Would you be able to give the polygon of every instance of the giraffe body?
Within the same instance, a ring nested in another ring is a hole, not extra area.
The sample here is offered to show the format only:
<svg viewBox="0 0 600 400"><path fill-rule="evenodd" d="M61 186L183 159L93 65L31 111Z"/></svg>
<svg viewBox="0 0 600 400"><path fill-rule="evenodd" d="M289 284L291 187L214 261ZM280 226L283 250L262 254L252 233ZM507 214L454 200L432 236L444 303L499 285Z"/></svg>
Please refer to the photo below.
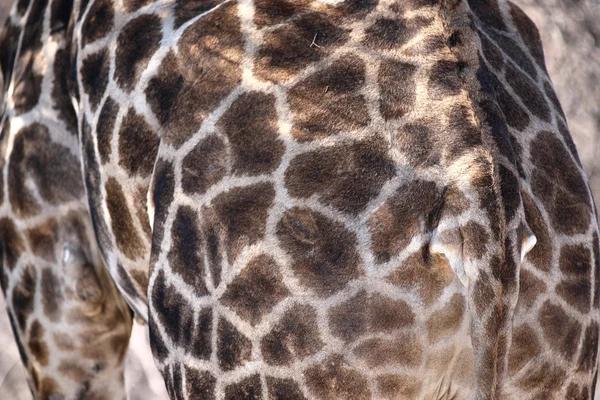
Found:
<svg viewBox="0 0 600 400"><path fill-rule="evenodd" d="M122 299L150 326L152 351L172 399L216 399L575 398L591 397L595 377L598 334L598 229L591 194L546 71L536 26L513 4L505 1L369 0L365 1L267 0L154 2L129 0L92 0L88 2L25 0L16 4L0 43L5 90L2 138L3 186L0 226L3 249L3 286L34 392L41 396L117 398L131 318ZM70 363L92 330L98 331L100 351ZM80 303L104 306L88 319ZM44 302L54 296L66 299L52 312ZM71 324L71 348L58 344Z"/></svg>

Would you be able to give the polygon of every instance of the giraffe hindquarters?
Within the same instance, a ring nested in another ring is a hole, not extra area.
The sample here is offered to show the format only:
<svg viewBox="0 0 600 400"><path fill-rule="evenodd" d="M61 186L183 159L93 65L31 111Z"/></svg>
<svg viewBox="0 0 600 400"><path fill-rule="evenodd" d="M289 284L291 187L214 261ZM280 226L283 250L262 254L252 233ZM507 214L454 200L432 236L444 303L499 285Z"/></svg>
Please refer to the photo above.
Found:
<svg viewBox="0 0 600 400"><path fill-rule="evenodd" d="M132 325L132 317L130 312L95 251L91 226L86 210L82 208L57 221L46 222L24 232L17 230L2 232L3 272L2 286L5 292L11 325L26 369L30 386L35 398L46 399L60 398L69 399L89 398L98 399L120 399L125 397L123 376L124 360ZM17 226L18 222L3 218L2 226ZM32 239L43 233L53 233L42 242ZM44 257L39 255L40 246L44 246Z"/></svg>

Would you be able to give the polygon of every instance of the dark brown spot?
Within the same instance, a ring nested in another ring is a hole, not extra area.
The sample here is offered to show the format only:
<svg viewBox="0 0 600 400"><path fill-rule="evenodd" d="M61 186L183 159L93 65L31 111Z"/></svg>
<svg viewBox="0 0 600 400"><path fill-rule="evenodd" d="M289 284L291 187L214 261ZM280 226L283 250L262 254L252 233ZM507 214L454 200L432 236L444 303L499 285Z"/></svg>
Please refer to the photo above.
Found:
<svg viewBox="0 0 600 400"><path fill-rule="evenodd" d="M430 74L428 84L429 91L428 92L431 97L435 99L441 99L449 96L453 96L459 94L462 86L461 80L459 76L459 69L461 65L459 62L444 60L440 60L433 67Z"/></svg>
<svg viewBox="0 0 600 400"><path fill-rule="evenodd" d="M258 324L264 316L270 312L279 302L290 294L283 282L283 277L276 262L269 256L262 255L251 260L248 264L229 285L221 299L222 303L234 310L241 317L253 325Z"/></svg>
<svg viewBox="0 0 600 400"><path fill-rule="evenodd" d="M64 298L61 286L61 282L55 273L50 268L43 268L41 276L41 281L40 285L41 289L41 299L44 309L44 313L51 321L57 321L60 316L61 309Z"/></svg>
<svg viewBox="0 0 600 400"><path fill-rule="evenodd" d="M377 378L377 387L381 395L386 399L396 399L400 396L402 398L417 398L418 396L421 385L418 381L411 377L404 375L385 375Z"/></svg>
<svg viewBox="0 0 600 400"><path fill-rule="evenodd" d="M38 362L43 366L47 366L49 361L49 356L48 347L44 340L44 329L38 320L34 320L31 325L30 328L28 346L29 350Z"/></svg>
<svg viewBox="0 0 600 400"><path fill-rule="evenodd" d="M5 92L11 82L16 54L19 41L14 39L20 37L21 29L19 25L13 25L9 18L5 22L0 32L0 66L3 78L3 86L1 86L3 93Z"/></svg>
<svg viewBox="0 0 600 400"><path fill-rule="evenodd" d="M121 122L121 127L118 135L119 141L119 164L133 175L138 174L145 177L150 175L154 166L158 150L159 138L141 115L135 113L134 109L130 109Z"/></svg>
<svg viewBox="0 0 600 400"><path fill-rule="evenodd" d="M194 312L188 301L178 292L177 288L167 283L166 282L164 271L160 270L157 275L151 293L152 307L155 311L154 315L161 323L166 333L176 346L180 346L203 359L208 359L211 347L210 341L211 325L212 317L210 311L201 313L197 325L194 320ZM159 331L154 333L159 336Z"/></svg>
<svg viewBox="0 0 600 400"><path fill-rule="evenodd" d="M431 225L441 203L442 196L433 182L414 180L399 188L396 193L383 203L371 216L369 220L369 226L372 237L372 247L377 263L387 262L405 248L411 241L413 237L421 232L421 223L426 222L426 229L432 229ZM420 199L417 203L414 199Z"/></svg>
<svg viewBox="0 0 600 400"><path fill-rule="evenodd" d="M584 335L580 354L577 362L578 370L588 372L592 370L597 364L597 353L598 345L599 327L596 322L592 322L586 329ZM575 336L571 339L575 341Z"/></svg>
<svg viewBox="0 0 600 400"><path fill-rule="evenodd" d="M319 336L319 331L316 313L310 306L296 305L289 309L281 319L261 341L261 350L266 362L272 365L288 365L293 362L300 360L315 353L321 349L324 345Z"/></svg>
<svg viewBox="0 0 600 400"><path fill-rule="evenodd" d="M448 286L455 280L456 276L445 257L428 254L428 249L424 248L410 256L385 279L393 284L409 290L416 290L426 305L430 305L440 297L444 289ZM427 254L427 258L423 256Z"/></svg>
<svg viewBox="0 0 600 400"><path fill-rule="evenodd" d="M98 1L94 1L82 25L82 45L93 42L105 36L112 31L113 26L114 14L112 0L102 0ZM82 7L81 12L85 11L85 5L81 3L80 7Z"/></svg>
<svg viewBox="0 0 600 400"><path fill-rule="evenodd" d="M69 94L67 78L68 79L70 64L69 52L66 50L60 50L55 53L54 68L54 75L52 83L52 90L51 94L53 101L53 108L58 114L59 119L63 121L68 131L73 135L77 135L77 117ZM52 3L53 5L66 6L70 7L72 3L70 0L57 0Z"/></svg>
<svg viewBox="0 0 600 400"><path fill-rule="evenodd" d="M362 272L362 265L356 247L356 237L342 225L329 219L323 215L308 209L293 208L284 212L282 218L277 225L277 234L282 246L292 258L292 269L302 284L315 290L319 296L326 296L331 295L343 289L348 282L359 277Z"/></svg>
<svg viewBox="0 0 600 400"><path fill-rule="evenodd" d="M519 295L518 306L522 311L531 308L534 304L538 296L546 292L547 288L545 283L541 280L535 277L535 275L522 267L520 271L520 278Z"/></svg>
<svg viewBox="0 0 600 400"><path fill-rule="evenodd" d="M335 61L328 67L311 75L294 86L289 93L290 106L294 114L292 133L298 140L304 141L324 138L337 133L366 127L369 123L370 119L365 98L359 92L365 81L365 66L361 59L348 53Z"/></svg>
<svg viewBox="0 0 600 400"><path fill-rule="evenodd" d="M99 117L96 131L99 155L103 164L109 162L111 151L111 143L118 110L118 105L112 98L108 97L105 102L101 110Z"/></svg>
<svg viewBox="0 0 600 400"><path fill-rule="evenodd" d="M427 121L418 121L401 126L395 137L395 146L409 161L411 165L427 167L433 166L439 164L441 159L441 149L436 136L433 132ZM403 87L401 84L399 87Z"/></svg>
<svg viewBox="0 0 600 400"><path fill-rule="evenodd" d="M152 56L159 46L162 38L161 27L161 21L158 16L150 14L143 14L138 17L129 21L121 31L117 39L117 45L115 55L115 68L114 77L116 82L124 89L128 91L132 90L142 73L146 68Z"/></svg>
<svg viewBox="0 0 600 400"><path fill-rule="evenodd" d="M58 236L58 226L56 220L51 219L43 223L27 230L25 233L31 249L34 254L47 260L52 262L56 260L55 247Z"/></svg>
<svg viewBox="0 0 600 400"><path fill-rule="evenodd" d="M546 301L541 308L539 314L538 318L544 333L545 338L556 352L566 359L571 360L576 353L578 342L575 338L579 338L582 330L581 324L576 320L568 315L562 308L548 301Z"/></svg>
<svg viewBox="0 0 600 400"><path fill-rule="evenodd" d="M214 135L210 135L198 143L185 157L182 162L182 179L181 184L184 191L190 194L196 193L201 194L205 193L208 189L219 182L227 173L230 162L225 144L221 139Z"/></svg>
<svg viewBox="0 0 600 400"><path fill-rule="evenodd" d="M542 363L537 363L526 373L521 375L516 383L517 386L524 390L532 392L537 391L536 398L542 399L551 398L559 391L568 375L562 368L547 362L540 362Z"/></svg>
<svg viewBox="0 0 600 400"><path fill-rule="evenodd" d="M529 50L531 54L539 66L544 70L546 69L545 64L543 47L539 32L533 21L515 4L509 1L510 14L521 38Z"/></svg>
<svg viewBox="0 0 600 400"><path fill-rule="evenodd" d="M217 331L217 357L219 361L219 365L223 370L228 371L232 370L238 366L242 366L245 362L250 360L251 355L252 343L229 322L222 318L219 321Z"/></svg>
<svg viewBox="0 0 600 400"><path fill-rule="evenodd" d="M199 371L191 367L185 366L184 369L185 373L186 389L188 396L195 399L215 400L214 390L216 385L216 378L208 372L204 371Z"/></svg>
<svg viewBox="0 0 600 400"><path fill-rule="evenodd" d="M371 398L371 392L367 380L357 371L353 368L339 355L332 355L327 359L316 365L310 367L305 371L306 383L313 396L328 399L342 399L365 400Z"/></svg>
<svg viewBox="0 0 600 400"><path fill-rule="evenodd" d="M122 187L115 178L110 177L105 184L106 196L106 206L110 214L112 230L115 236L116 242L119 248L128 259L135 260L144 256L145 247L139 236L128 206Z"/></svg>
<svg viewBox="0 0 600 400"><path fill-rule="evenodd" d="M589 194L587 186L569 153L553 132L540 132L530 146L531 158L536 168L533 173L532 184L532 190L543 202L554 227L558 232L568 234L582 233L587 230L593 213L589 200Z"/></svg>
<svg viewBox="0 0 600 400"><path fill-rule="evenodd" d="M320 60L348 40L348 32L334 25L332 21L323 13L310 12L302 14L280 27L266 34L256 56L255 67L255 73L263 79L278 82L286 81L294 74L311 64ZM311 45L314 39L317 46Z"/></svg>
<svg viewBox="0 0 600 400"><path fill-rule="evenodd" d="M109 76L108 77L110 60L107 48L104 48L88 56L82 61L80 72L84 91L88 96L92 111L95 111L101 100L107 87Z"/></svg>
<svg viewBox="0 0 600 400"><path fill-rule="evenodd" d="M418 366L421 360L423 349L419 340L413 335L400 335L390 339L377 338L364 340L360 345L355 348L354 352L356 356L364 360L368 366L372 368L397 365Z"/></svg>
<svg viewBox="0 0 600 400"><path fill-rule="evenodd" d="M225 400L258 400L262 399L262 387L261 380L259 375L253 375L236 383L230 385L225 388Z"/></svg>
<svg viewBox="0 0 600 400"><path fill-rule="evenodd" d="M307 400L298 385L294 380L290 379L281 379L277 378L267 377L267 384L269 396L269 400Z"/></svg>
<svg viewBox="0 0 600 400"><path fill-rule="evenodd" d="M284 151L283 142L278 138L277 117L275 106L275 97L257 92L249 92L238 97L220 119L218 125L222 127L224 134L228 137L231 150L232 162L231 166L233 174L242 175L255 175L273 172L279 164Z"/></svg>
<svg viewBox="0 0 600 400"><path fill-rule="evenodd" d="M348 144L330 147L302 154L293 159L285 173L285 184L290 194L295 197L306 198L315 195L324 203L347 213L356 214L364 210L368 203L376 197L385 183L395 175L394 164L387 154L387 148L384 142L374 139Z"/></svg>
<svg viewBox="0 0 600 400"><path fill-rule="evenodd" d="M460 294L454 294L448 302L443 308L436 311L430 316L426 323L430 342L434 343L444 338L450 337L460 328L466 309L466 304L464 296Z"/></svg>
<svg viewBox="0 0 600 400"><path fill-rule="evenodd" d="M380 90L380 111L385 120L401 118L409 112L413 106L416 97L415 93L416 87L414 76L417 70L415 65L393 60L383 60L379 67L377 79Z"/></svg>
<svg viewBox="0 0 600 400"><path fill-rule="evenodd" d="M212 209L218 218L220 229L226 237L226 242L223 244L230 263L234 261L244 247L255 243L265 236L267 212L274 200L275 192L271 184L267 183L260 183L246 187L238 187L218 196L213 200Z"/></svg>
<svg viewBox="0 0 600 400"><path fill-rule="evenodd" d="M129 12L133 12L147 5L152 3L154 0L125 0L124 3L125 9Z"/></svg>
<svg viewBox="0 0 600 400"><path fill-rule="evenodd" d="M551 119L551 113L548 105L542 92L538 89L536 84L528 77L516 69L516 68L512 63L508 63L505 74L507 81L531 113L543 120L549 122Z"/></svg>
<svg viewBox="0 0 600 400"><path fill-rule="evenodd" d="M511 349L509 355L509 362L508 367L511 374L512 375L518 372L534 359L541 351L539 340L534 330L527 325L522 325L515 328L513 333Z"/></svg>
<svg viewBox="0 0 600 400"><path fill-rule="evenodd" d="M351 342L356 340L367 333L383 333L388 334L411 325L414 321L415 316L410 306L405 302L401 300L393 300L385 297L379 294L372 294L362 291L344 303L331 309L329 313L329 322L330 328L333 334L347 342Z"/></svg>
<svg viewBox="0 0 600 400"><path fill-rule="evenodd" d="M9 159L8 184L10 188L9 196L13 209L18 216L31 216L39 211L39 206L27 187L26 183L29 179L35 186L43 199L51 204L56 205L81 198L83 194L83 186L79 161L67 148L52 141L48 130L45 126L35 123L21 129L16 135L13 146L13 150Z"/></svg>
<svg viewBox="0 0 600 400"><path fill-rule="evenodd" d="M504 64L504 59L502 53L496 45L488 39L481 32L479 35L481 42L484 57L495 71L501 72L503 68Z"/></svg>
<svg viewBox="0 0 600 400"><path fill-rule="evenodd" d="M374 24L365 30L365 35L364 44L369 47L373 47L379 49L389 50L403 46L416 35L419 30L431 23L431 19L421 17L417 17L409 20L405 19L400 19L380 18L376 20Z"/></svg>
<svg viewBox="0 0 600 400"><path fill-rule="evenodd" d="M511 127L521 131L528 127L530 123L530 118L528 113L524 110L507 90L501 84L496 87L497 93L497 100L507 124Z"/></svg>
<svg viewBox="0 0 600 400"><path fill-rule="evenodd" d="M225 1L226 0L177 0L175 3L175 22L174 27L177 29L186 22L193 18L198 16L211 10Z"/></svg>
<svg viewBox="0 0 600 400"><path fill-rule="evenodd" d="M489 26L501 30L506 30L506 26L503 19L502 14L499 8L497 0L468 0L468 4L477 17L481 22L483 26Z"/></svg>
<svg viewBox="0 0 600 400"><path fill-rule="evenodd" d="M260 27L273 25L282 23L291 18L307 10L307 6L314 0L255 0L254 4L255 8L254 19L255 24Z"/></svg>
<svg viewBox="0 0 600 400"><path fill-rule="evenodd" d="M564 280L556 286L556 293L564 299L569 304L583 313L590 312L592 293L592 287L589 276L584 278L572 279Z"/></svg>
<svg viewBox="0 0 600 400"><path fill-rule="evenodd" d="M34 299L36 288L37 272L34 266L30 264L22 268L20 276L12 293L12 309L14 313L20 329L24 332L25 330L27 319L34 309Z"/></svg>
<svg viewBox="0 0 600 400"><path fill-rule="evenodd" d="M171 239L172 243L168 255L169 264L173 272L181 276L184 282L191 286L197 296L203 296L209 294L206 285L206 281L204 259L200 246L201 242L200 231L198 226L197 213L190 207L186 206L182 206L177 210L171 230Z"/></svg>

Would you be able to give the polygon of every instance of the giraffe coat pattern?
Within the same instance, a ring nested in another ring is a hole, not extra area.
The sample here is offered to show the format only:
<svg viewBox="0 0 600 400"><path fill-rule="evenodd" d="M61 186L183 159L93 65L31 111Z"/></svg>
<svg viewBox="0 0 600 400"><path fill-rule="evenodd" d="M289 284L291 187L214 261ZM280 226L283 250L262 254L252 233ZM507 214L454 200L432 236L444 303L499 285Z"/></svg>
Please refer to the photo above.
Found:
<svg viewBox="0 0 600 400"><path fill-rule="evenodd" d="M156 0L18 0L0 36L0 61L4 85L1 143L0 239L2 244L2 287L32 391L41 399L123 399L123 359L131 329L132 312L149 323L153 355L172 399L321 399L474 398L478 399L591 398L595 384L598 340L598 226L590 190L545 66L542 46L535 26L517 6L505 0Z"/></svg>

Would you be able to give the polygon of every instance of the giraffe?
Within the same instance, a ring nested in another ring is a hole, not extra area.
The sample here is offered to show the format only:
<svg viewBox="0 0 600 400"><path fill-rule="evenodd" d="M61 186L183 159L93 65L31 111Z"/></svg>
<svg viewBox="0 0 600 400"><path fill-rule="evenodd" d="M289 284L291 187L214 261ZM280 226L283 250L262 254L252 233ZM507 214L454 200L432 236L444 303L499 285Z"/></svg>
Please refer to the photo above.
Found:
<svg viewBox="0 0 600 400"><path fill-rule="evenodd" d="M590 398L596 381L598 336L598 228L592 196L545 66L542 46L535 26L515 4L502 0L210 0L201 1L101 0L20 0L15 6L0 41L5 96L2 135L2 284L34 394L43 398L117 398L122 395L122 356L131 326L131 311L149 323L153 355L172 399L241 399ZM63 309L87 300L68 295L82 274L90 278L81 289L103 307L98 317L85 319L79 306L52 319L52 299L63 298ZM91 329L102 330L100 351L86 355L81 346ZM81 364L60 368L58 362L79 352ZM76 346L59 345L69 335Z"/></svg>

